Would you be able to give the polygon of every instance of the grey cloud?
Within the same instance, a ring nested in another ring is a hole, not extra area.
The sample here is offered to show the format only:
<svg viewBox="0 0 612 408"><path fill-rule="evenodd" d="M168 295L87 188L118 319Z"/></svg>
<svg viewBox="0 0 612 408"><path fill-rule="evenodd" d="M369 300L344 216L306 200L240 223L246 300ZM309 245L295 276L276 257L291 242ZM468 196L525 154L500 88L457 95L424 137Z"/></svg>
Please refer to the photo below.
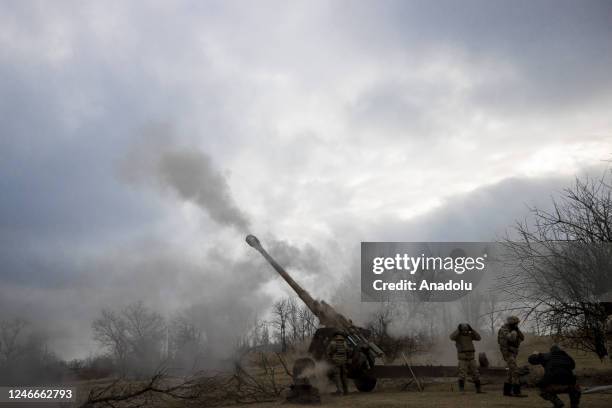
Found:
<svg viewBox="0 0 612 408"><path fill-rule="evenodd" d="M425 138L432 135L432 130L433 123L428 116L428 107L440 94L440 89L433 84L429 87L419 84L391 80L373 86L358 97L356 101L348 107L351 122L359 129L366 129L384 137L396 137L400 135L408 135L419 138Z"/></svg>
<svg viewBox="0 0 612 408"><path fill-rule="evenodd" d="M227 247L245 245L239 232L249 225L299 238L298 227L316 223L316 232L337 241L337 254L345 255L359 239L400 240L491 239L524 213L524 201L546 202L550 191L565 186L566 179L514 179L473 191L415 220L403 221L385 213L365 214L350 205L360 185L350 184L351 177L378 178L359 157L377 155L377 148L356 152L352 126L369 126L374 135L407 129L421 136L440 123L430 106L446 96L444 84L411 84L395 78L385 69L409 70L435 52L448 53L475 67L492 62L511 65L517 76L504 81L489 81L474 87L465 102L495 113L529 115L606 101L611 93L610 2L350 2L340 3L269 3L269 7L246 7L242 1L144 5L140 3L103 4L14 2L3 6L1 29L13 29L5 38L16 39L0 49L0 248L0 311L4 314L24 314L43 325L65 328L52 332L64 354L90 343L89 324L100 308L138 298L165 313L182 306L195 308L204 328L220 342L246 323L252 312L270 305L256 290L276 276L255 252L247 256L227 254ZM175 202L158 198L158 192L130 186L117 179L116 166L134 143L135 134L148 123L166 120L178 124L177 133L191 136L159 147L149 147L132 157L135 180L148 182L200 207L217 224L205 229L190 249L176 248L175 230L163 223L173 216ZM281 128L284 122L309 122L314 109L286 118L273 110L274 106L310 107L320 100L351 99L354 84L366 92L357 96L347 116L319 134L286 135ZM329 268L329 260L318 249L321 244L284 243L270 234L265 241L271 253L307 281ZM228 182L246 174L228 175L237 157L249 160L248 171L265 175L256 179L255 205L249 207L233 195ZM423 168L436 165L436 158L419 153ZM196 256L188 250L201 244L213 248ZM271 102L273 108L260 115L259 107ZM383 142L399 152L391 137ZM346 152L355 157L347 170ZM515 143L529 148L520 134ZM305 104L293 105L295 99L304 96ZM375 77L373 87L368 81L371 68ZM218 234L231 243L216 243Z"/></svg>
<svg viewBox="0 0 612 408"><path fill-rule="evenodd" d="M472 64L485 66L492 62L510 67L515 76L484 84L473 89L472 101L486 108L495 109L504 114L519 112L523 114L576 107L582 104L609 101L612 88L612 78L607 74L612 64L612 27L609 22L612 11L612 4L608 1L595 1L584 3L569 1L513 1L464 1L460 3L453 1L432 2L422 1L392 1L377 2L376 7L366 2L337 5L334 21L340 27L339 32L354 37L355 46L364 52L382 59L388 59L388 64L404 63L407 70L436 52L442 52L465 59Z"/></svg>
<svg viewBox="0 0 612 408"><path fill-rule="evenodd" d="M358 226L347 226L345 230L337 231L338 235L363 236L363 240L372 241L405 242L461 242L465 241L484 242L496 241L508 235L512 237L512 227L516 221L528 219L528 207L535 206L542 209L551 209L551 199L573 183L574 178L570 176L552 176L535 179L525 178L513 178L479 188L471 192L451 197L440 206L420 216L404 221L399 220L395 217L385 216L365 222ZM348 264L338 287L331 300L341 311L359 322L365 322L380 304L374 303L361 303L360 250L358 243L344 248L348 251L347 260ZM583 173L599 177L607 169L604 165L583 169ZM484 286L491 284L489 276Z"/></svg>
<svg viewBox="0 0 612 408"><path fill-rule="evenodd" d="M526 216L530 205L535 205L549 209L551 196L573 182L571 177L556 177L535 179L519 178L508 179L492 185L479 188L467 194L450 197L439 207L425 214L403 222L393 219L381 218L372 230L373 240L392 241L494 241L502 237L516 221Z"/></svg>

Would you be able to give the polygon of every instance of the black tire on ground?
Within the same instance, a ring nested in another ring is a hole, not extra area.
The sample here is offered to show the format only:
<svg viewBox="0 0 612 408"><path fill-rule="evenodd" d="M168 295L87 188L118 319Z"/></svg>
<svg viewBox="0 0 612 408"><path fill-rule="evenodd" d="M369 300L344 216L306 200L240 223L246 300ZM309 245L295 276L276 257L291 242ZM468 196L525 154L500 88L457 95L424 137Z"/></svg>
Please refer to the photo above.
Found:
<svg viewBox="0 0 612 408"><path fill-rule="evenodd" d="M354 379L354 383L357 389L361 392L368 392L372 391L375 387L377 382L376 378L369 376L365 375L358 378Z"/></svg>
<svg viewBox="0 0 612 408"><path fill-rule="evenodd" d="M300 358L295 361L292 369L292 373L294 378L298 378L301 377L303 372L307 370L309 370L313 371L315 366L315 362L310 358Z"/></svg>

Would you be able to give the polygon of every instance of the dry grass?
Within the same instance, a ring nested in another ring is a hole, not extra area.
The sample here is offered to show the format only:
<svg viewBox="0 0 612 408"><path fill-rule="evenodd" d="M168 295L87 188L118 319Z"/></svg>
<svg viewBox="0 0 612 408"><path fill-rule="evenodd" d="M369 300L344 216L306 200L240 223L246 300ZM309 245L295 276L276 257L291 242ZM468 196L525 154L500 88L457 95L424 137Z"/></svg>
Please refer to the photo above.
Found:
<svg viewBox="0 0 612 408"><path fill-rule="evenodd" d="M403 386L407 380L380 380L376 390L371 393L359 393L354 388L348 397L335 397L327 394L335 388L330 384L316 384L321 388L323 396L323 405L342 407L439 407L443 408L458 407L540 407L544 408L552 405L539 397L536 389L531 388L524 391L531 397L523 399L504 398L501 394L501 384L489 384L484 387L488 394L478 395L472 392L472 384L467 385L468 392L464 394L457 393L454 377L427 382L425 392L416 392L412 386L406 392ZM285 368L274 353L253 353L242 358L242 364L255 379L268 377L273 371L275 386L286 389L290 383L290 378L287 374ZM601 362L596 356L573 350L567 350L575 359L578 367L577 371L581 385L612 384L612 362L608 360ZM519 354L519 364L526 364L528 355L535 351L544 352L548 350L553 342L548 338L528 336ZM612 408L612 394L594 394L585 396L583 406L598 408ZM223 405L223 401L227 401L225 393L228 389L222 388L217 395L204 396L196 406L239 406L237 405ZM285 403L283 395L272 398L272 402L253 403L248 405L257 408L277 407L291 405ZM96 386L102 385L105 381L87 381L79 384L79 388L84 391ZM500 364L501 356L497 356L491 343L489 355L491 361L495 366ZM174 401L163 405L164 408L177 408L186 406L184 402ZM284 355L283 359L288 367L292 367L294 359L299 355ZM422 355L421 359L430 360L435 358L435 352L430 355ZM262 356L265 357L267 366L262 365Z"/></svg>
<svg viewBox="0 0 612 408"><path fill-rule="evenodd" d="M347 397L323 396L322 405L332 407L347 407L364 408L368 407L385 408L455 408L459 407L470 408L509 408L513 407L520 408L533 407L550 408L552 404L540 398L535 390L531 389L526 391L528 398L510 398L501 396L501 391L499 387L487 390L487 394L477 394L469 392L462 394L455 392L430 389L423 392L383 392L365 393L351 392ZM582 406L593 408L609 408L612 404L612 395L606 394L583 395ZM295 406L281 401L277 402L251 405L254 408L265 408ZM561 397L569 407L569 402L566 396Z"/></svg>

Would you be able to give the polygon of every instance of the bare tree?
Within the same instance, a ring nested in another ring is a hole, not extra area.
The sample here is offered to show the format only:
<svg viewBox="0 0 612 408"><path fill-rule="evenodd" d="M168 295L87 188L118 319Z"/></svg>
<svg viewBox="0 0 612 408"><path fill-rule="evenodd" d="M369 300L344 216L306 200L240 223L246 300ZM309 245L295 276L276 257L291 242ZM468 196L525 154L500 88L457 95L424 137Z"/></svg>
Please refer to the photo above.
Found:
<svg viewBox="0 0 612 408"><path fill-rule="evenodd" d="M298 308L297 312L298 316L299 332L299 340L302 341L314 335L318 325L318 319L307 306L303 305Z"/></svg>
<svg viewBox="0 0 612 408"><path fill-rule="evenodd" d="M273 305L272 312L273 317L271 323L276 332L278 339L283 351L286 351L289 346L293 346L298 343L302 342L314 334L318 325L318 320L306 305L301 305L296 297L288 297L278 301Z"/></svg>
<svg viewBox="0 0 612 408"><path fill-rule="evenodd" d="M146 375L160 363L162 356L162 346L165 330L165 323L161 315L145 307L141 301L128 306L121 311L103 310L100 317L95 320L92 324L94 339L109 350L115 358L121 370L122 375L130 374Z"/></svg>
<svg viewBox="0 0 612 408"><path fill-rule="evenodd" d="M481 311L482 311L485 301L485 296L477 291L473 291L468 294L460 299L459 304L461 309L462 315L462 320L466 321L475 327L480 328L482 321Z"/></svg>
<svg viewBox="0 0 612 408"><path fill-rule="evenodd" d="M605 176L599 179L576 180L575 185L564 190L561 199L553 200L551 212L531 207L531 221L518 222L515 229L519 237L518 242L507 238L503 243L509 254L506 259L509 272L500 281L500 286L514 305L514 309L537 322L539 330L582 349L596 353L600 358L606 355L602 328L606 318L604 307L599 303L601 294L612 290L612 190Z"/></svg>
<svg viewBox="0 0 612 408"><path fill-rule="evenodd" d="M195 370L200 368L204 363L204 356L206 352L206 337L202 329L196 323L193 317L189 311L182 311L176 315L170 323L168 329L168 335L167 356L179 370Z"/></svg>
<svg viewBox="0 0 612 408"><path fill-rule="evenodd" d="M485 322L487 328L491 335L491 336L495 336L497 330L503 318L504 312L500 302L500 296L495 291L491 290L484 295L483 304L483 313L481 317Z"/></svg>
<svg viewBox="0 0 612 408"><path fill-rule="evenodd" d="M11 361L16 357L20 350L19 343L20 335L27 323L25 320L17 318L9 321L0 321L0 356L5 364Z"/></svg>
<svg viewBox="0 0 612 408"><path fill-rule="evenodd" d="M126 368L126 363L129 346L125 325L125 321L121 318L119 314L110 310L102 310L102 316L94 320L92 327L94 334L94 339L104 347L108 349L114 357L123 375Z"/></svg>
<svg viewBox="0 0 612 408"><path fill-rule="evenodd" d="M287 336L286 331L289 311L288 310L288 303L287 299L283 299L274 303L272 310L273 318L272 323L276 330L283 353L287 350Z"/></svg>
<svg viewBox="0 0 612 408"><path fill-rule="evenodd" d="M30 325L23 319L16 318L11 320L0 321L0 384L15 385L27 383L34 384L59 380L67 371L67 365L56 356L47 346L47 337L43 332Z"/></svg>

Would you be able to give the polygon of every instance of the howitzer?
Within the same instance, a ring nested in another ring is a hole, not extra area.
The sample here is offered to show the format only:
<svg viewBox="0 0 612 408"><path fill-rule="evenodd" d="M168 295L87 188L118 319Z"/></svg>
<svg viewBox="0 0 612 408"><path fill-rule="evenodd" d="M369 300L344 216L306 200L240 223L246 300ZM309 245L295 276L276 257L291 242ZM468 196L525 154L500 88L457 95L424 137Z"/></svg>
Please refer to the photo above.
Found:
<svg viewBox="0 0 612 408"><path fill-rule="evenodd" d="M374 343L368 339L369 331L354 325L351 320L345 317L324 301L316 300L293 279L267 252L256 237L248 234L245 241L251 246L260 252L263 256L296 293L305 304L318 319L321 326L316 331L309 347L309 353L317 360L324 360L326 347L334 333L340 330L344 333L353 352L348 365L348 377L353 379L357 388L361 391L370 391L375 387L376 379L369 374L374 366L376 359L384 356L383 351ZM299 364L309 366L303 362Z"/></svg>

